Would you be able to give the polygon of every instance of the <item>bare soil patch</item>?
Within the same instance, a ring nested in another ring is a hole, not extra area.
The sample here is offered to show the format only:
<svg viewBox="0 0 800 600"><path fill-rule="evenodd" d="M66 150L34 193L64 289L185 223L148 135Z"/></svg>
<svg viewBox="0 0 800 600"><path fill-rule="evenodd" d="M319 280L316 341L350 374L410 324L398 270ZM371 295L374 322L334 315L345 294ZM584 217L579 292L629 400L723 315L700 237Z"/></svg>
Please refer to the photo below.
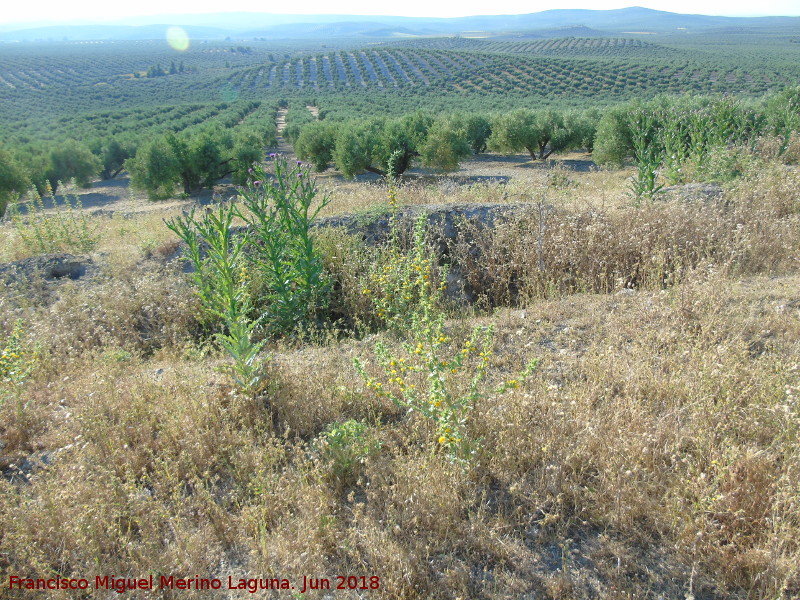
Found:
<svg viewBox="0 0 800 600"><path fill-rule="evenodd" d="M471 185L479 183L508 183L515 179L524 179L556 167L575 172L588 172L595 168L587 153L570 153L561 158L535 162L525 155L482 154L463 162L458 171L445 173L419 167L410 170L403 175L402 181L406 183L429 184L439 184L445 179L457 185ZM175 212L193 204L207 204L215 197L226 198L236 194L237 189L230 179L223 180L211 190L205 190L189 198L175 198L163 201L150 201L144 192L133 190L130 186L130 177L125 172L114 179L95 181L88 189L66 186L56 196L56 204L63 205L67 199L79 198L83 209L94 214L129 214L153 212ZM332 168L319 175L320 181L338 187L381 182L380 176L372 173L359 174L352 182L345 179ZM285 128L286 109L281 109L275 121L279 134L278 146L266 150L293 157L292 148L280 134ZM44 199L46 209L54 208L50 199Z"/></svg>

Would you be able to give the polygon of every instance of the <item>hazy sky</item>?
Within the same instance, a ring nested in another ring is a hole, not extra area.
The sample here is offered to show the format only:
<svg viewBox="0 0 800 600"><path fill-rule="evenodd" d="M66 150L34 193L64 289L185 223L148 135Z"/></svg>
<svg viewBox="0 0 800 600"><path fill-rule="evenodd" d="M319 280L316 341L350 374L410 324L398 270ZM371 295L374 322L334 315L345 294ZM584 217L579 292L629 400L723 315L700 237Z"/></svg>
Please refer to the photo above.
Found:
<svg viewBox="0 0 800 600"><path fill-rule="evenodd" d="M622 8L633 5L679 13L740 16L785 15L800 16L800 0L763 0L756 2L749 0L623 0L577 0L549 5L523 0L505 0L501 3L488 3L478 0L462 0L447 2L432 2L428 0L407 0L397 3L383 3L372 0L304 0L300 2L270 2L263 0L229 0L223 3L209 0L172 0L166 4L163 0L138 0L134 2L112 2L96 0L75 0L68 2L61 0L19 0L5 2L0 14L0 23L85 20L104 21L134 16L168 13L194 13L246 11L292 14L346 14L447 17L492 14L524 14L554 8L576 8L601 9Z"/></svg>

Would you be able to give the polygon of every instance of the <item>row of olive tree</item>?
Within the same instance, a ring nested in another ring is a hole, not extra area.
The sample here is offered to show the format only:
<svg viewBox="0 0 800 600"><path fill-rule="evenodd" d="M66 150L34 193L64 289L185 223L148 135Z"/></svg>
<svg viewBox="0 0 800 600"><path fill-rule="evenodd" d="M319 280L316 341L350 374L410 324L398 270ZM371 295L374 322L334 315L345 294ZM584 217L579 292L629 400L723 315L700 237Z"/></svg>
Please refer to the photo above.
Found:
<svg viewBox="0 0 800 600"><path fill-rule="evenodd" d="M559 113L553 110L539 111L522 109L494 117L478 114L444 114L435 117L420 111L400 118L359 120L342 122L316 121L305 124L296 136L295 150L302 159L312 161L318 171L323 171L332 163L348 179L365 171L385 176L388 172L400 176L418 160L426 166L444 170L454 170L463 159L490 149L502 152L527 151L533 159L545 159L553 153L574 148L591 148L594 140L595 124L600 117L597 111Z"/></svg>
<svg viewBox="0 0 800 600"><path fill-rule="evenodd" d="M214 128L194 134L177 134L171 133L157 137L142 145L138 150L136 156L126 161L125 166L130 174L132 187L147 192L149 198L153 200L168 198L174 195L177 188L188 195L209 187L222 178L232 174L236 183L243 184L247 181L248 170L253 164L262 160L264 146L274 140L268 131L228 131Z"/></svg>
<svg viewBox="0 0 800 600"><path fill-rule="evenodd" d="M44 144L17 149L13 153L7 149L0 148L0 218L4 214L8 202L35 186L41 196L57 190L60 182L73 180L78 185L86 187L93 177L106 170L111 171L114 167L112 163L106 159L106 148L102 148L100 155L94 154L88 146L74 140L67 140L51 148Z"/></svg>
<svg viewBox="0 0 800 600"><path fill-rule="evenodd" d="M97 178L104 180L116 177L129 166L133 165L140 145L146 150L155 140L162 141L172 133L181 143L171 144L178 156L183 167L176 177L175 170L158 168L137 178L147 184L143 188L161 188L162 192L171 186L165 181L154 184L159 175L174 177L173 186L182 185L184 190L196 191L202 182L207 184L232 171L242 183L244 178L235 165L261 156L260 148L275 141L274 107L253 101L235 104L168 106L153 110L111 112L78 116L61 129L44 136L19 135L6 139L4 148L0 143L0 209L33 187L41 196L57 192L61 183L73 181L81 187L86 187ZM213 136L218 143L205 144L206 153L180 147L197 145L195 138ZM219 154L220 168L209 168L215 154Z"/></svg>

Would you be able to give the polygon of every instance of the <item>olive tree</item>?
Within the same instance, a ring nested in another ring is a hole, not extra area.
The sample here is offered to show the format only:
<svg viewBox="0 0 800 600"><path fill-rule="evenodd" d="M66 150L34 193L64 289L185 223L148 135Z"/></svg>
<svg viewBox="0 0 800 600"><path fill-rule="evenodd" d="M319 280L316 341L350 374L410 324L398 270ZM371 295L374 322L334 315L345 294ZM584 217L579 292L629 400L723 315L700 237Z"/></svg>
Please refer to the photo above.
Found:
<svg viewBox="0 0 800 600"><path fill-rule="evenodd" d="M566 126L562 115L553 110L537 111L526 109L519 109L496 117L492 123L492 134L488 141L488 147L501 152L515 152L525 149L533 160L542 160L548 158L551 154L568 149L576 145L577 138L574 131Z"/></svg>
<svg viewBox="0 0 800 600"><path fill-rule="evenodd" d="M332 160L336 146L337 127L335 123L324 121L314 121L302 128L294 145L295 153L303 160L310 160L314 165L317 172L321 172L327 169Z"/></svg>
<svg viewBox="0 0 800 600"><path fill-rule="evenodd" d="M24 192L30 185L27 174L23 168L7 150L0 148L0 218L4 215L8 203Z"/></svg>
<svg viewBox="0 0 800 600"><path fill-rule="evenodd" d="M102 167L100 159L91 152L88 147L74 140L67 140L56 147L49 153L50 166L45 175L54 192L60 182L74 180L76 184L82 187L88 187L91 179L100 174Z"/></svg>
<svg viewBox="0 0 800 600"><path fill-rule="evenodd" d="M465 120L458 117L443 116L439 118L431 125L421 149L422 160L425 165L444 170L453 170L457 168L461 160L471 155L472 153Z"/></svg>

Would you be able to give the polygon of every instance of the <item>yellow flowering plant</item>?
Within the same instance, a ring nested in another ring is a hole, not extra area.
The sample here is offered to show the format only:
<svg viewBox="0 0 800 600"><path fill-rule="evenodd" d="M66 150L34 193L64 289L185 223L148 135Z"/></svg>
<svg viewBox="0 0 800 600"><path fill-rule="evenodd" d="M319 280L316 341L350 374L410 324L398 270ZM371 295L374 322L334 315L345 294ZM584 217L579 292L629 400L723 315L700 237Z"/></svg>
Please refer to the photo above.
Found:
<svg viewBox="0 0 800 600"><path fill-rule="evenodd" d="M433 264L428 252L425 239L427 218L426 214L420 215L415 224L412 248L408 253L404 252L399 243L394 211L391 221L391 241L380 260L376 261L364 284L362 293L370 297L377 320L384 326L396 331L407 332L412 325L413 318L420 312L423 303L432 304L431 309L443 310L444 292L447 273L446 266L439 270L438 278L441 282L438 286L434 285L434 277ZM390 188L390 200L393 192Z"/></svg>
<svg viewBox="0 0 800 600"><path fill-rule="evenodd" d="M398 242L397 225L393 214L391 239L388 258L375 267L362 293L370 294L375 315L390 328L406 334L402 353L394 355L380 342L375 345L375 355L384 373L383 377L370 377L361 361L355 360L356 367L370 389L411 412L416 412L432 420L436 425L435 439L453 458L467 459L476 451L476 443L468 441L466 434L467 414L480 394L479 387L488 365L493 335L492 328L476 328L465 344L453 353L450 349L453 344L444 327L444 281L437 285L433 277L433 264L425 243L427 215L421 215L415 224L413 246L408 254L402 253ZM472 370L470 382L465 389L461 372ZM390 187L390 204L395 205L394 189Z"/></svg>
<svg viewBox="0 0 800 600"><path fill-rule="evenodd" d="M481 385L489 368L493 342L493 327L476 327L464 343L456 346L445 329L444 299L446 272L439 285L434 281L431 258L425 243L427 215L421 215L415 224L413 247L407 255L399 250L397 227L393 212L389 259L373 270L370 284L362 292L370 295L376 315L391 328L405 335L401 352L394 353L381 341L375 344L375 355L383 375L372 376L359 360L355 359L355 366L369 389L411 413L418 413L434 422L437 447L443 448L452 460L467 462L479 449L479 440L469 439L466 429L468 413L482 395ZM519 386L538 364L534 359L517 378L506 381L493 392L502 393ZM390 203L394 204L395 198L390 187Z"/></svg>
<svg viewBox="0 0 800 600"><path fill-rule="evenodd" d="M393 353L381 342L375 344L375 355L384 375L375 377L369 375L360 361L356 360L356 367L370 389L410 412L415 412L431 420L435 425L434 435L438 446L443 447L452 459L467 460L478 450L478 440L469 440L466 430L467 417L475 402L481 396L480 387L488 366L493 335L492 328L475 327L470 338L455 351L451 350L452 342L444 330L443 315L424 314L424 310L415 321L410 333L410 341L403 343L401 352Z"/></svg>
<svg viewBox="0 0 800 600"><path fill-rule="evenodd" d="M22 321L18 319L11 332L0 346L0 387L11 387L21 385L29 376L37 359L36 350L25 345L22 339Z"/></svg>

